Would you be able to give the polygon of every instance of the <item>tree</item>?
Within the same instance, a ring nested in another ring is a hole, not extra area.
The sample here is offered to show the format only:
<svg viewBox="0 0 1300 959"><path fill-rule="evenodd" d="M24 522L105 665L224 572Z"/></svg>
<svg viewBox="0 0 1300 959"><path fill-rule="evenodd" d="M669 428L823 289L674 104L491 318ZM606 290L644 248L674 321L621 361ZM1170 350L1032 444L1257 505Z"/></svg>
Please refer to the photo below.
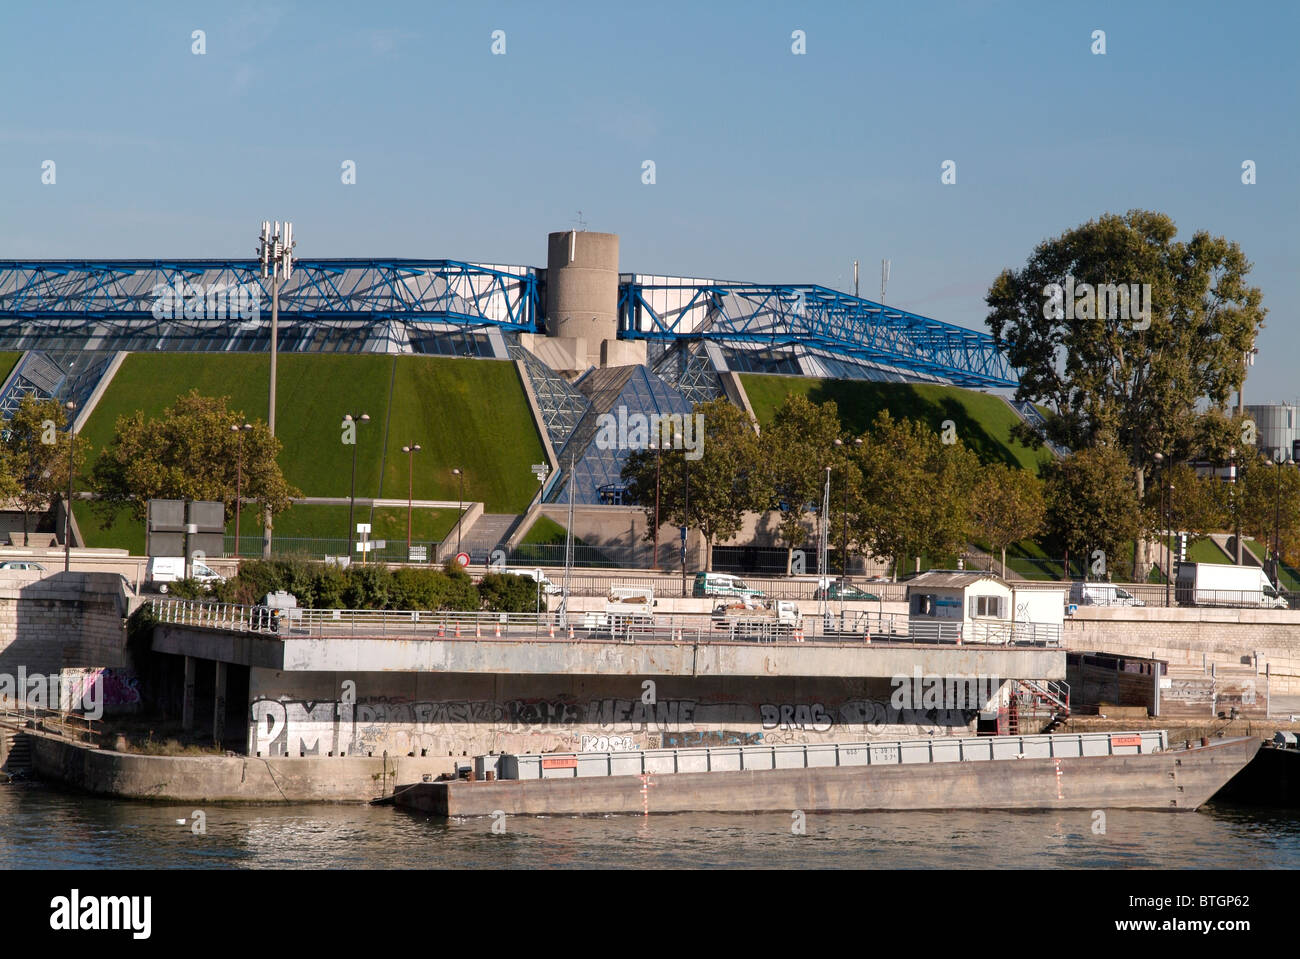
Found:
<svg viewBox="0 0 1300 959"><path fill-rule="evenodd" d="M629 455L622 472L631 500L645 509L649 524L654 523L656 455L659 459L660 521L698 528L707 540L706 569L711 569L713 545L734 535L740 529L746 511L760 509L771 499L766 475L762 468L758 438L746 413L722 398L695 406L694 413L702 424L704 438L699 459L687 460L688 449L636 450ZM686 507L686 480L689 475L689 516Z"/></svg>
<svg viewBox="0 0 1300 959"><path fill-rule="evenodd" d="M1045 507L1042 483L1036 475L1026 470L1008 467L1000 464L991 464L984 467L972 494L971 513L973 527L1001 556L1002 576L1006 577L1006 550L1008 545L1037 534L1043 526Z"/></svg>
<svg viewBox="0 0 1300 959"><path fill-rule="evenodd" d="M1295 565L1300 556L1300 472L1293 464L1273 465L1261 456L1247 463L1240 475L1238 503L1243 534L1255 538L1268 554L1272 556L1275 530L1276 530L1281 556L1289 565Z"/></svg>
<svg viewBox="0 0 1300 959"><path fill-rule="evenodd" d="M793 550L802 545L806 538L805 517L813 507L820 511L825 468L833 456L844 462L836 452L834 442L839 437L840 423L837 406L833 401L817 405L801 395L790 393L775 412L772 424L764 429L760 437L761 459L769 475L773 501L771 505L782 513L777 529L787 548L787 574L790 570Z"/></svg>
<svg viewBox="0 0 1300 959"><path fill-rule="evenodd" d="M874 556L893 559L896 576L902 559L914 556L918 568L922 554L934 556L957 551L967 542L970 530L970 494L979 469L978 457L959 442L947 444L927 425L907 419L896 421L884 410L877 417L863 445L852 454L861 476L850 520L856 542Z"/></svg>
<svg viewBox="0 0 1300 959"><path fill-rule="evenodd" d="M242 412L227 409L228 397L205 397L193 389L155 419L146 419L142 410L117 418L113 439L102 453L92 472L92 486L99 496L96 505L108 527L119 509L129 505L133 518L144 521L149 499L158 498L222 501L226 506L227 520L234 514L240 436L229 428L246 421ZM282 446L261 420L254 420L250 431L243 432L241 495L278 514L289 507L291 498L302 494L285 482L276 459Z"/></svg>
<svg viewBox="0 0 1300 959"><path fill-rule="evenodd" d="M24 534L30 531L30 515L35 512L44 512L57 497L66 495L69 473L70 435L65 431L68 424L65 408L55 399L38 400L32 393L23 396L17 409L7 425L2 466L4 478L0 483L0 493L16 500L23 515ZM84 450L77 450L77 469L84 459Z"/></svg>
<svg viewBox="0 0 1300 959"><path fill-rule="evenodd" d="M1245 374L1245 360L1265 317L1260 290L1244 283L1251 266L1237 244L1201 231L1187 241L1175 241L1176 225L1167 215L1135 209L1123 216L1107 214L1039 245L1023 269L1001 273L987 295L989 329L1010 363L1021 371L1015 398L1046 406L1046 437L1075 450L1096 446L1108 435L1128 457L1138 498L1142 497L1156 450L1185 461L1198 450L1217 458L1241 436L1240 427L1224 410L1231 391L1239 389ZM1035 430L1021 423L1013 434L1035 446L1041 441Z"/></svg>
<svg viewBox="0 0 1300 959"><path fill-rule="evenodd" d="M1068 559L1071 554L1092 558L1092 574L1109 578L1110 559L1119 555L1123 544L1134 539L1143 527L1143 517L1133 484L1133 476L1127 457L1112 445L1101 445L1091 449L1083 449L1045 466L1045 526L1055 543L1066 551L1066 574L1069 575Z"/></svg>
<svg viewBox="0 0 1300 959"><path fill-rule="evenodd" d="M1154 528L1187 533L1190 540L1196 541L1211 533L1227 528L1230 524L1227 484L1212 476L1200 476L1190 464L1180 463L1169 467L1167 475L1159 469L1153 476L1153 481L1147 489L1146 504L1153 520ZM1168 486L1168 522L1166 516L1163 492Z"/></svg>

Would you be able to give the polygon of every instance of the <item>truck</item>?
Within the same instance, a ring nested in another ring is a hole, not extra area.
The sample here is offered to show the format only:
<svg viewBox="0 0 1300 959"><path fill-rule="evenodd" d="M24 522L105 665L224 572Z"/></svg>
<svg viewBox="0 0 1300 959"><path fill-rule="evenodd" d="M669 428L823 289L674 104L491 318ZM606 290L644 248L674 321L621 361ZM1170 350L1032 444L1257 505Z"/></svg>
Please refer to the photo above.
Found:
<svg viewBox="0 0 1300 959"><path fill-rule="evenodd" d="M650 628L653 624L653 610L656 603L652 587L615 586L609 589L603 610L584 613L583 627L588 630L616 632L633 628Z"/></svg>
<svg viewBox="0 0 1300 959"><path fill-rule="evenodd" d="M1286 609L1290 606L1278 592L1260 567L1202 563L1179 563L1176 570L1175 597L1179 605L1196 606L1224 606Z"/></svg>
<svg viewBox="0 0 1300 959"><path fill-rule="evenodd" d="M185 578L186 568L185 557L153 557L148 560L145 578L146 583L161 593L166 594L169 590L169 585ZM224 582L224 577L209 568L205 563L195 560L190 565L190 578L208 586Z"/></svg>
<svg viewBox="0 0 1300 959"><path fill-rule="evenodd" d="M773 639L792 635L801 623L801 613L795 601L779 600L769 605L759 604L748 598L737 597L714 608L712 618L714 631L727 631L729 638L748 638Z"/></svg>

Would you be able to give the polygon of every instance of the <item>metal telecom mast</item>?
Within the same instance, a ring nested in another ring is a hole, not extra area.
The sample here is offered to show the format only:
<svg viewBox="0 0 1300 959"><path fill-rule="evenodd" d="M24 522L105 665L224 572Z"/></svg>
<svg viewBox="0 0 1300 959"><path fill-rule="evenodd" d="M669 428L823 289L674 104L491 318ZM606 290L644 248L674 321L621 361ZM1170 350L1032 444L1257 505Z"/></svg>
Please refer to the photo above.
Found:
<svg viewBox="0 0 1300 959"><path fill-rule="evenodd" d="M294 245L292 237L292 224L286 221L281 232L281 222L275 221L273 231L271 221L263 221L258 250L262 278L271 278L271 312L269 403L268 425L271 436L275 437L276 415L276 394L278 327L278 292L281 279L288 280L292 273L292 252ZM270 507L264 513L263 559L269 559L271 554L272 520Z"/></svg>

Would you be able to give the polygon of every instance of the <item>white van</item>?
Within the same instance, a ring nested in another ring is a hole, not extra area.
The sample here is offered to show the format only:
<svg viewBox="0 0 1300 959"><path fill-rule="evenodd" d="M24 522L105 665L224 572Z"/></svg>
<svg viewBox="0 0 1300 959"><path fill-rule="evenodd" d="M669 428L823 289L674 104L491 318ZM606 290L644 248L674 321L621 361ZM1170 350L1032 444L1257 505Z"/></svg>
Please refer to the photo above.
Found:
<svg viewBox="0 0 1300 959"><path fill-rule="evenodd" d="M146 568L146 582L164 594L168 592L169 584L185 578L185 559L181 557L151 557ZM201 562L195 561L190 564L190 578L209 585L226 581L223 577Z"/></svg>
<svg viewBox="0 0 1300 959"><path fill-rule="evenodd" d="M1146 605L1144 601L1140 600L1124 589L1112 583L1100 582L1074 582L1071 586L1069 602L1076 605L1141 607Z"/></svg>
<svg viewBox="0 0 1300 959"><path fill-rule="evenodd" d="M563 592L562 587L553 583L540 568L535 569L506 569L501 571L505 574L514 575L529 579L541 585L543 594L552 595L557 595Z"/></svg>

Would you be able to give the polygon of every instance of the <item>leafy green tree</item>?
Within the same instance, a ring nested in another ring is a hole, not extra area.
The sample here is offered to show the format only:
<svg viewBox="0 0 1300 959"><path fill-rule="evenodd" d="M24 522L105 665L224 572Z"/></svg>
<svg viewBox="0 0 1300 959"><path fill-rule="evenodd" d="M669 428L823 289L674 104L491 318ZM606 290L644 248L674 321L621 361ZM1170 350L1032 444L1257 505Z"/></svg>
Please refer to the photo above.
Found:
<svg viewBox="0 0 1300 959"><path fill-rule="evenodd" d="M530 578L511 574L486 573L478 585L478 591L484 609L497 612L531 613L540 610L544 612L547 607L547 600L544 593L539 593L538 584Z"/></svg>
<svg viewBox="0 0 1300 959"><path fill-rule="evenodd" d="M1300 559L1300 472L1294 464L1275 465L1261 456L1248 462L1240 473L1238 504L1243 534L1255 538L1268 554L1272 556L1275 534L1283 561L1294 567Z"/></svg>
<svg viewBox="0 0 1300 959"><path fill-rule="evenodd" d="M825 473L823 468L835 459L844 464L846 458L835 450L834 443L841 431L836 403L815 404L800 394L789 394L775 412L773 421L760 435L761 461L768 472L774 507L780 511L778 531L787 548L787 574L790 570L793 550L803 545L807 535L805 517L814 509L820 511Z"/></svg>
<svg viewBox="0 0 1300 959"><path fill-rule="evenodd" d="M713 544L732 537L741 527L746 511L763 509L771 498L767 473L762 467L760 445L753 426L747 415L724 398L696 405L694 412L702 417L704 439L699 460L686 460L687 449L634 450L627 459L622 474L632 501L645 509L649 525L654 523L656 459L658 454L661 522L698 528L707 541L706 568L711 569ZM686 506L689 477L689 514Z"/></svg>
<svg viewBox="0 0 1300 959"><path fill-rule="evenodd" d="M986 298L990 331L1010 362L1021 370L1016 397L1047 407L1046 430L1048 438L1076 450L1096 446L1103 436L1111 437L1128 456L1138 498L1142 500L1156 450L1185 461L1201 450L1216 458L1241 437L1241 424L1225 411L1231 391L1239 389L1245 374L1245 359L1265 318L1261 290L1244 282L1251 266L1237 244L1200 230L1187 241L1175 241L1176 225L1166 214L1134 209L1122 217L1109 213L1040 244L1021 271L1006 270L995 280ZM1012 433L1032 445L1041 442L1036 430L1022 423Z"/></svg>
<svg viewBox="0 0 1300 959"><path fill-rule="evenodd" d="M24 534L30 531L32 514L46 511L55 499L66 495L69 473L70 437L66 430L68 423L65 407L54 399L40 400L30 393L23 396L16 411L7 424L0 464L0 494L16 501L23 515ZM77 449L75 468L79 471L84 460L84 449Z"/></svg>
<svg viewBox="0 0 1300 959"><path fill-rule="evenodd" d="M1200 476L1193 467L1185 463L1177 463L1165 470L1156 470L1146 492L1146 506L1151 516L1153 529L1187 532L1190 541L1199 540L1213 532L1224 530L1231 525L1227 484L1213 476Z"/></svg>
<svg viewBox="0 0 1300 959"><path fill-rule="evenodd" d="M852 453L862 477L850 519L856 541L874 556L893 559L896 577L904 559L913 558L918 569L922 554L936 555L958 551L967 541L971 530L970 496L980 468L977 456L958 442L947 443L927 425L909 419L895 420L884 410L877 417L863 445Z"/></svg>
<svg viewBox="0 0 1300 959"><path fill-rule="evenodd" d="M245 422L242 411L229 411L226 397L206 397L193 390L180 398L158 418L146 419L142 410L117 418L113 439L101 454L92 472L92 486L99 496L96 504L106 526L122 506L130 506L133 518L144 520L149 499L162 498L223 501L228 519L233 516L239 461L239 435L230 426ZM250 431L243 431L241 496L277 513L288 508L292 497L301 496L301 491L286 484L276 459L282 446L261 420L255 420Z"/></svg>
<svg viewBox="0 0 1300 959"><path fill-rule="evenodd" d="M1071 554L1091 562L1091 574L1108 578L1113 558L1119 556L1123 544L1136 538L1145 523L1139 504L1128 459L1119 449L1109 445L1100 445L1094 448L1080 450L1045 466L1045 526L1053 541L1066 552L1067 566Z"/></svg>
<svg viewBox="0 0 1300 959"><path fill-rule="evenodd" d="M1042 482L1032 472L999 464L991 464L984 467L972 493L971 504L971 516L973 528L1001 557L1002 576L1006 577L1006 550L1008 545L1036 535L1042 528L1046 509Z"/></svg>

